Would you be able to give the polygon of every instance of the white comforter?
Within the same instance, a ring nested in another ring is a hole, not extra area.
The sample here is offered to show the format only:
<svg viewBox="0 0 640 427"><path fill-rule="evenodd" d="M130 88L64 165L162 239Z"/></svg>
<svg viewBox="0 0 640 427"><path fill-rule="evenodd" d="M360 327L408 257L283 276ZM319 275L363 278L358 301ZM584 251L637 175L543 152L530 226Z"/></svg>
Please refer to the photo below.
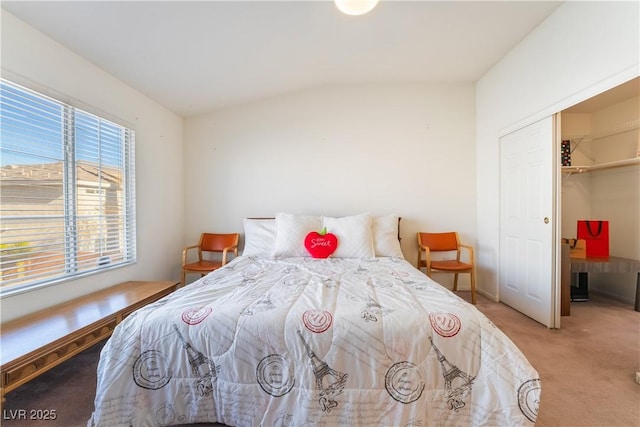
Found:
<svg viewBox="0 0 640 427"><path fill-rule="evenodd" d="M372 260L292 258L280 260L239 257L223 268L134 313L122 322L104 347L99 364L95 410L88 426L148 426L211 422L220 422L232 426L306 426L310 425L389 426L521 426L535 423L541 388L537 373L513 343L478 310L427 277L403 259L377 258Z"/></svg>

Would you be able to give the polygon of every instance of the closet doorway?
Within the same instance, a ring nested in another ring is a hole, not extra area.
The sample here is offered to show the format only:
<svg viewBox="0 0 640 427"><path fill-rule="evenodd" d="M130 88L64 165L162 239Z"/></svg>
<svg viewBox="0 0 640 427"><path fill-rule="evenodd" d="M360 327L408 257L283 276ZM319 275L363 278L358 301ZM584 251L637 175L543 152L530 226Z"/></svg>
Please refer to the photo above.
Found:
<svg viewBox="0 0 640 427"><path fill-rule="evenodd" d="M640 78L636 78L566 109L561 112L560 137L571 158L561 159L561 236L568 238L577 238L577 221L586 219L609 221L609 255L640 260ZM634 307L637 275L633 273L588 273L588 284L574 276L573 282L574 304L588 301L590 293L602 294Z"/></svg>

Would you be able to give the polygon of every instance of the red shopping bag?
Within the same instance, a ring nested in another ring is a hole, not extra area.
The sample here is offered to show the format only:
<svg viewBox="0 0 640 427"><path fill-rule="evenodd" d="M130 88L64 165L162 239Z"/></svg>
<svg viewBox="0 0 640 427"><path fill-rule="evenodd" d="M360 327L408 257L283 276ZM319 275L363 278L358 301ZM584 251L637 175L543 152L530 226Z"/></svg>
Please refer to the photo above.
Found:
<svg viewBox="0 0 640 427"><path fill-rule="evenodd" d="M578 220L577 225L577 238L586 240L586 254L587 258L609 257L609 225L608 221L592 220Z"/></svg>

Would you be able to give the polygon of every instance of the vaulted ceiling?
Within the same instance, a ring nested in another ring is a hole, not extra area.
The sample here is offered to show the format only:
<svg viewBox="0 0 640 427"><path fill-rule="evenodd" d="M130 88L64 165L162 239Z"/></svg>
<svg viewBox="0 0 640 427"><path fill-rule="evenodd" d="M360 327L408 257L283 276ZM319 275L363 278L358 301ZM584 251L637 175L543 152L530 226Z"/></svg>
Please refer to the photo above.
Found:
<svg viewBox="0 0 640 427"><path fill-rule="evenodd" d="M444 82L475 82L561 5L561 1L404 1L382 0L371 13L355 17L341 14L331 1L46 1L2 1L2 8L176 113L188 116L300 89L327 84Z"/></svg>

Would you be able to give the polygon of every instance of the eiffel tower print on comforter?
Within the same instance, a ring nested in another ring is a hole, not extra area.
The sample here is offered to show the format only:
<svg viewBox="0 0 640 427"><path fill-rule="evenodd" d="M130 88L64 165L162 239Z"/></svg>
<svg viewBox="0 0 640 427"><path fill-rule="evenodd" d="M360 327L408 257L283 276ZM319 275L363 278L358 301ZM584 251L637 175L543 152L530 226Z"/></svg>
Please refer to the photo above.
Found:
<svg viewBox="0 0 640 427"><path fill-rule="evenodd" d="M515 345L479 311L400 258L348 259L289 258L280 260L240 256L220 269L129 316L118 326L104 348L99 362L95 409L88 426L154 426L218 422L231 426L445 426L449 425L516 426L534 425L541 391L538 374Z"/></svg>

